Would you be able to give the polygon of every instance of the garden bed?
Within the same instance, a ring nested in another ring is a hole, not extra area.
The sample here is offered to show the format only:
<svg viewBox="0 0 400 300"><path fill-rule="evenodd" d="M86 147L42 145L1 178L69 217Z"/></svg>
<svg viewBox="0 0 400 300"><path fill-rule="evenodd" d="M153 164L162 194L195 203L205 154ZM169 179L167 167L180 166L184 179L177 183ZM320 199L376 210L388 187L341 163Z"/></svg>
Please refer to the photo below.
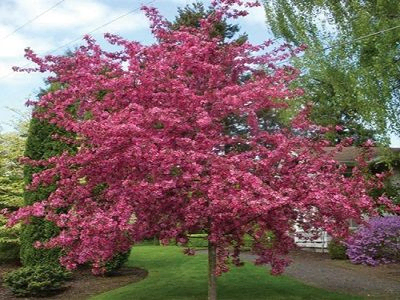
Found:
<svg viewBox="0 0 400 300"><path fill-rule="evenodd" d="M370 299L400 299L400 264L393 264L374 267L352 264L348 261L340 260L331 260L328 254L300 251L291 252L292 264L284 273L310 286L310 292L315 287L329 291L356 295ZM75 272L73 281L68 282L69 288L63 293L47 298L28 298L32 299L52 299L67 300L72 299L82 300L101 293L139 281L148 276L145 269L124 267L118 275L110 277L98 277L91 275L89 270ZM184 274L192 264L196 270L200 267L195 265L197 260L191 260L173 247L164 247L146 246L137 248L135 260L128 264L138 264L143 267L151 263L157 266L165 272L170 272L167 278L176 277L180 279L173 283L178 285L180 290L184 288L187 278ZM0 300L13 300L22 299L14 297L5 287L0 287ZM0 274L16 268L18 266L0 265ZM245 260L254 260L255 256L245 252L242 257ZM229 291L239 283L231 282L225 288ZM187 261L184 268L179 266L174 259L181 261ZM254 275L254 279L263 281L259 275ZM157 269L152 276L160 276ZM171 267L168 263L169 260L173 261ZM227 284L222 281L221 288ZM205 260L201 267L205 269ZM207 252L200 249L199 253ZM195 288L191 285L190 292ZM146 284L151 286L151 281ZM165 267L161 262L166 263ZM151 291L156 287L152 286ZM179 271L184 273L179 275Z"/></svg>
<svg viewBox="0 0 400 300"><path fill-rule="evenodd" d="M121 287L141 280L147 276L147 271L143 269L131 267L124 267L112 276L93 276L89 270L80 270L75 272L72 280L67 282L67 287L65 291L59 294L50 297L42 298L31 297L22 299L42 299L40 300L46 299L69 300L73 299L76 300L82 300L87 299L94 295ZM2 284L1 280L0 293L0 300L22 300L16 297L6 288ZM19 266L11 265L0 265L0 274L1 276L6 272L16 269Z"/></svg>

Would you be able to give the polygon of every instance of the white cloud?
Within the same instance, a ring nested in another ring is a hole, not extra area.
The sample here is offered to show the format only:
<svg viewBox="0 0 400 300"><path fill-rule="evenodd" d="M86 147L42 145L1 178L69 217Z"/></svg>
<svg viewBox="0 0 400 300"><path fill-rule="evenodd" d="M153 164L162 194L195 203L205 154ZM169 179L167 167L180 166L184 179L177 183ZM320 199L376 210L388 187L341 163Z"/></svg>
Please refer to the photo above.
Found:
<svg viewBox="0 0 400 300"><path fill-rule="evenodd" d="M130 32L144 29L149 28L149 22L148 20L142 12L138 13L130 14L106 26L98 31L105 32L119 33ZM110 17L111 20L116 17Z"/></svg>
<svg viewBox="0 0 400 300"><path fill-rule="evenodd" d="M36 79L34 78L41 78L41 76L38 72L37 74L22 72L14 72L12 68L13 66L28 67L33 67L34 65L29 63L29 61L22 59L15 60L6 60L0 62L0 83L9 86L22 85L26 85L28 82L33 83Z"/></svg>
<svg viewBox="0 0 400 300"><path fill-rule="evenodd" d="M17 108L23 108L26 98L36 93L39 86L43 86L44 73L16 73L11 70L13 66L26 66L29 62L24 57L24 48L29 47L41 56L68 43L68 47L57 50L58 54L63 53L66 49L82 43L81 37L99 27L102 27L91 34L103 45L102 33L107 32L117 33L123 36L133 34L143 37L143 29L147 29L149 25L144 15L140 10L141 4L147 1L127 0L64 0L59 4L60 0L0 0L0 85L2 92L0 96L0 119L4 122L11 120L12 116L2 108L6 106ZM42 14L52 6L56 6L44 14ZM164 3L165 0L159 0L154 3L160 2ZM36 19L28 24L31 19Z"/></svg>
<svg viewBox="0 0 400 300"><path fill-rule="evenodd" d="M55 44L45 37L37 38L26 36L16 33L7 38L0 48L0 58L1 60L9 58L16 58L24 56L24 48L30 47L40 52L51 48L55 46ZM8 31L0 24L0 35L4 35L3 34Z"/></svg>
<svg viewBox="0 0 400 300"><path fill-rule="evenodd" d="M142 12L132 7L126 10L122 7L112 7L94 0L66 0L25 26L16 31L19 27L47 10L59 2L59 0L0 0L0 83L5 80L14 82L13 78L22 77L18 75L10 75L12 67L16 65L23 66L28 62L23 58L25 48L30 47L41 56L74 40L79 40L68 46L72 47L81 43L80 37L107 23L112 22L92 34L95 35L108 32L122 34L148 28L148 21ZM136 3L137 8L140 8L140 4ZM131 13L127 14L131 10L136 10ZM65 51L66 47L59 51Z"/></svg>
<svg viewBox="0 0 400 300"><path fill-rule="evenodd" d="M189 0L168 0L168 2L169 2L180 5L185 5L193 3L195 1ZM208 0L207 2L209 2Z"/></svg>
<svg viewBox="0 0 400 300"><path fill-rule="evenodd" d="M265 11L263 6L258 6L260 7L254 7L246 9L248 10L249 14L243 18L243 21L248 24L251 25L262 25L266 26L266 18Z"/></svg>
<svg viewBox="0 0 400 300"><path fill-rule="evenodd" d="M80 34L82 30L87 31L110 21L122 15L126 14L129 10L125 10L106 5L98 1L88 0L67 0L50 10L22 29L26 32L41 31L65 31L78 30ZM0 22L4 24L12 24L12 26L17 27L34 18L56 4L59 1L39 0L34 1L18 0L13 0L11 7L9 2L0 3ZM118 23L125 23L124 28L128 30L137 30L142 29L146 24L141 23L144 19L139 10L141 5L139 3L135 5L138 10L135 14L137 21L133 21L129 25L123 20L130 17L128 16L116 21L114 26L118 26Z"/></svg>
<svg viewBox="0 0 400 300"><path fill-rule="evenodd" d="M50 11L42 18L32 24L33 29L46 30L50 30L67 29L71 30L97 23L110 15L109 10L106 6L101 4L90 1L82 1L68 0L58 7Z"/></svg>

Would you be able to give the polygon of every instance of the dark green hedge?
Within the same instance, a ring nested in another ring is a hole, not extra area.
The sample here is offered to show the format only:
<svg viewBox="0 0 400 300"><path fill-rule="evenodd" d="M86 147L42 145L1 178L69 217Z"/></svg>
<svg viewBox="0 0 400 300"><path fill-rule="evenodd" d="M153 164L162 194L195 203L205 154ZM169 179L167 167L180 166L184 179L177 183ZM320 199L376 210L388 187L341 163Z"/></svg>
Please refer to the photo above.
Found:
<svg viewBox="0 0 400 300"><path fill-rule="evenodd" d="M60 253L60 249L36 249L32 244L36 241L46 241L55 236L60 231L54 224L39 218L32 218L30 223L23 226L20 239L21 239L21 261L24 266L31 266L39 264L58 264ZM66 136L71 136L66 131L44 121L39 120L36 118L32 118L26 144L25 156L35 160L39 160L46 159L53 156L58 155L65 151L75 151L71 146L53 138L55 134ZM29 205L47 198L54 189L54 185L41 187L34 191L25 190L24 194L24 201L26 205ZM26 185L32 182L32 175L42 170L40 167L25 166L24 171L24 179Z"/></svg>

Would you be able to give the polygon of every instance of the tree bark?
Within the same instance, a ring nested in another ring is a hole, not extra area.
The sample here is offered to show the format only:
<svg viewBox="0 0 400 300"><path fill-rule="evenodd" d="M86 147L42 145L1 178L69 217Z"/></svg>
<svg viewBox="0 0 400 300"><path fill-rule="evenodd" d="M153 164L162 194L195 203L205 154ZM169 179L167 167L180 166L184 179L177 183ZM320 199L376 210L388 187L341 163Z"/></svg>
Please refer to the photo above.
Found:
<svg viewBox="0 0 400 300"><path fill-rule="evenodd" d="M215 271L216 273L216 246L208 240L208 300L217 300L217 285Z"/></svg>

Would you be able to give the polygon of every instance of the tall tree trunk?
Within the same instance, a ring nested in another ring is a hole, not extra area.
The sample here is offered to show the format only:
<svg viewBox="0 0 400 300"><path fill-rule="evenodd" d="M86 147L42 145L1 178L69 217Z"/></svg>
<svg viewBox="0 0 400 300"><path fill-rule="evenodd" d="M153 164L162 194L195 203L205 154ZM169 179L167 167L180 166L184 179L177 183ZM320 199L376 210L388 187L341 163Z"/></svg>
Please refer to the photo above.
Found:
<svg viewBox="0 0 400 300"><path fill-rule="evenodd" d="M217 285L215 271L216 273L216 246L208 240L208 300L217 300Z"/></svg>

